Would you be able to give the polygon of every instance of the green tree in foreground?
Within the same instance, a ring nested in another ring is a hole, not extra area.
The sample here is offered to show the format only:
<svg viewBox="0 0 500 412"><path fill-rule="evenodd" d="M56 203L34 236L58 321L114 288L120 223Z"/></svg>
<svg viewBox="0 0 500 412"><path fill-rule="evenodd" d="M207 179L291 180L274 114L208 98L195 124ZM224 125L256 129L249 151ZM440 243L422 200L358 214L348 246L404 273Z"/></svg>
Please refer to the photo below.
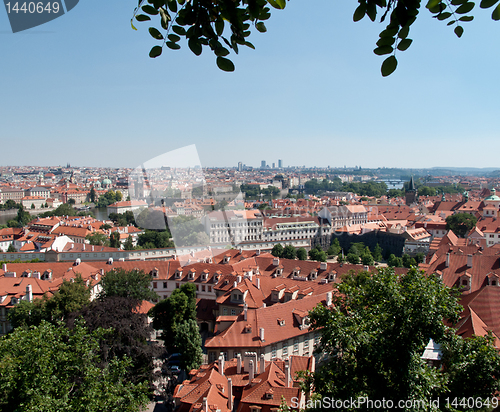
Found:
<svg viewBox="0 0 500 412"><path fill-rule="evenodd" d="M86 240L88 240L90 245L101 246L109 246L109 240L106 234L97 232L93 232L95 233L89 234L86 236Z"/></svg>
<svg viewBox="0 0 500 412"><path fill-rule="evenodd" d="M153 319L153 327L158 330L163 330L162 339L164 339L167 350L171 353L177 351L182 354L181 361L181 366L185 369L189 370L197 367L201 364L201 339L196 320L196 286L191 283L183 284L180 289L175 289L169 298L162 300L151 309L149 314Z"/></svg>
<svg viewBox="0 0 500 412"><path fill-rule="evenodd" d="M135 384L126 381L124 377L131 360L114 358L106 365L100 366L98 340L108 332L101 329L91 333L81 324L77 324L72 331L62 326L43 322L38 326L27 329L23 328L16 329L12 334L0 338L0 410L16 412L33 412L37 411L52 412L66 411L81 412L136 412L147 404L147 383Z"/></svg>
<svg viewBox="0 0 500 412"><path fill-rule="evenodd" d="M160 56L164 46L174 50L181 49L180 39L184 37L190 50L196 55L201 55L204 46L209 47L216 57L216 64L223 71L234 71L234 64L225 56L229 55L231 50L237 54L241 46L254 48L253 44L248 41L252 25L259 33L268 31L264 22L271 17L269 5L276 9L285 9L287 0L227 0L200 2L187 2L180 0L140 0L132 18L132 28L135 29L133 18L139 22L148 21L150 35L160 43L151 49L149 56L153 58ZM366 16L373 22L381 15L380 22L386 22L386 27L379 35L374 53L380 56L389 55L382 64L381 71L383 76L390 75L397 67L396 51L406 51L412 43L409 34L410 28L416 20L422 4L419 0L365 0L360 2L353 14L353 20L357 22ZM473 16L468 14L474 9L475 3L468 0L457 0L450 2L443 0L430 0L424 5L437 20L448 21L448 25L453 25L456 36L461 37L464 31L463 23L473 20ZM493 8L492 20L500 20L500 5L495 6L498 0L481 0L480 8ZM151 17L156 18L156 27L151 27Z"/></svg>
<svg viewBox="0 0 500 412"><path fill-rule="evenodd" d="M72 282L65 279L59 289L50 298L46 295L40 299L35 299L31 302L23 300L8 311L8 317L13 328L24 326L37 326L44 320L53 323L67 319L68 315L72 312L80 310L84 306L88 304L90 300L90 289L78 273L76 279Z"/></svg>
<svg viewBox="0 0 500 412"><path fill-rule="evenodd" d="M477 218L471 214L465 213L457 213L446 218L446 229L451 230L459 237L464 238L471 229L475 227L477 222Z"/></svg>
<svg viewBox="0 0 500 412"><path fill-rule="evenodd" d="M158 298L158 296L151 288L152 276L143 272L142 270L135 270L127 271L121 268L117 268L106 273L102 278L100 282L102 289L99 295L100 299L113 296L124 297L139 300L154 300Z"/></svg>
<svg viewBox="0 0 500 412"><path fill-rule="evenodd" d="M312 328L321 331L320 343L315 350L328 356L322 365L306 382L314 386L316 394L342 400L363 397L374 400L404 400L409 399L424 400L441 398L440 406L444 405L444 396L478 396L491 397L499 387L500 369L500 358L493 345L491 340L480 338L469 340L456 336L454 330L443 324L443 319L453 323L457 321L462 310L455 291L446 287L436 275L427 276L413 267L406 275L397 276L392 268L383 268L372 274L367 272L348 275L338 287L338 292L331 308L319 305L310 312ZM430 339L443 345L445 367L441 369L430 367L421 357ZM366 405L356 408L347 407L342 410L374 410Z"/></svg>
<svg viewBox="0 0 500 412"><path fill-rule="evenodd" d="M14 244L10 244L7 250L7 252L12 253L13 253L17 252L16 248L12 245Z"/></svg>

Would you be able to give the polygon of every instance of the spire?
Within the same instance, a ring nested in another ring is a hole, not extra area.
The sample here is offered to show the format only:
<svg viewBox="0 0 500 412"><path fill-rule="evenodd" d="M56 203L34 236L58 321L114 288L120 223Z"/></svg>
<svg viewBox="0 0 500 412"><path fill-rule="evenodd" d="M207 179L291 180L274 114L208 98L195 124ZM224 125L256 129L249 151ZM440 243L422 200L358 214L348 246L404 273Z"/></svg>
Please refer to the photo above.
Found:
<svg viewBox="0 0 500 412"><path fill-rule="evenodd" d="M414 191L416 190L413 177L412 175L409 183L409 187L408 190L410 191Z"/></svg>

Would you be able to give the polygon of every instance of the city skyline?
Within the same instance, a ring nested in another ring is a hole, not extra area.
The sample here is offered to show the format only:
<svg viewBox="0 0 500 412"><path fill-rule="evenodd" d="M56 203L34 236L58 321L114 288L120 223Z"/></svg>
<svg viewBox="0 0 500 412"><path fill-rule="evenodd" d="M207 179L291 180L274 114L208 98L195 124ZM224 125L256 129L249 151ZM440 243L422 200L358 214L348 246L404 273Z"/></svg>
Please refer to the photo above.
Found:
<svg viewBox="0 0 500 412"><path fill-rule="evenodd" d="M490 79L496 78L500 59L483 39L499 28L486 11L477 9L475 21L465 25L464 37L457 39L451 27L433 19L425 9L409 35L415 40L407 52L398 52L399 68L388 78L381 78L380 67L383 59L372 52L383 25L369 22L366 18L357 24L351 21L356 4L335 4L323 0L305 16L298 3L290 1L284 11L273 11L265 34L253 33L251 39L257 50L243 50L233 58L237 70L233 73L220 72L208 49L199 57L194 56L183 43L179 53L166 49L160 58L150 59L147 52L155 43L144 24L136 24L138 31L131 30L129 21L136 2L130 1L117 8L112 5L94 2L83 2L70 13L38 28L15 34L9 33L6 13L0 13L3 66L1 110L2 122L1 145L8 157L0 161L2 165L53 165L70 163L79 167L134 167L163 154L195 143L202 167L235 167L239 161L256 168L264 157L270 164L286 158L285 166L327 167L360 166L366 168L495 167L500 141L497 136L496 115L499 109L498 93L500 86ZM472 145L483 150L475 156L468 147Z"/></svg>

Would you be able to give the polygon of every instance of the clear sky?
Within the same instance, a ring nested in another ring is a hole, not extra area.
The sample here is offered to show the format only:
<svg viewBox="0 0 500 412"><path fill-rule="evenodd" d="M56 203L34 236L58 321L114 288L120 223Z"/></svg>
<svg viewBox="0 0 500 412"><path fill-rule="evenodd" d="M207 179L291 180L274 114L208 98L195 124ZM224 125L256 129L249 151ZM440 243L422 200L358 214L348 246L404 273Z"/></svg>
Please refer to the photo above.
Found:
<svg viewBox="0 0 500 412"><path fill-rule="evenodd" d="M500 56L498 42L500 23L490 20L491 11L477 8L475 21L464 24L465 32L461 39L456 38L452 28L436 20L423 8L409 35L415 41L407 51L398 53L399 67L388 79L381 76L380 66L384 58L373 53L378 34L385 26L365 19L357 23L351 21L357 3L353 0L291 0L284 11L273 10L264 35L254 30L249 39L257 50L245 49L233 58L237 71L227 74L217 68L213 54L207 48L200 57L194 56L183 42L181 51L165 50L158 59L148 58L148 52L157 42L149 36L147 23L136 23L137 31L131 30L130 21L137 0L106 1L80 0L79 4L64 16L38 27L14 34L10 30L6 11L0 7L0 165L56 165L134 167L164 153L195 143L202 166L235 166L239 161L251 166L260 166L261 159L271 163L283 159L283 165L389 167L420 168L438 166L497 167L500 149L498 118L500 111Z"/></svg>

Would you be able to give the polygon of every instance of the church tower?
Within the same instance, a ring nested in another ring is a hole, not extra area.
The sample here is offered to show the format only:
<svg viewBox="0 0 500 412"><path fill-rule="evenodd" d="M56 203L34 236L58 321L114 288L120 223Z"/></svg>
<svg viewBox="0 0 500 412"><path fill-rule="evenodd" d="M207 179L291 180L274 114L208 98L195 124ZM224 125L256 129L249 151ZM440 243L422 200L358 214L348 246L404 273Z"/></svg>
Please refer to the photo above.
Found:
<svg viewBox="0 0 500 412"><path fill-rule="evenodd" d="M407 206L409 206L417 202L418 193L415 187L413 176L412 176L410 180L408 189L405 192L405 202Z"/></svg>

